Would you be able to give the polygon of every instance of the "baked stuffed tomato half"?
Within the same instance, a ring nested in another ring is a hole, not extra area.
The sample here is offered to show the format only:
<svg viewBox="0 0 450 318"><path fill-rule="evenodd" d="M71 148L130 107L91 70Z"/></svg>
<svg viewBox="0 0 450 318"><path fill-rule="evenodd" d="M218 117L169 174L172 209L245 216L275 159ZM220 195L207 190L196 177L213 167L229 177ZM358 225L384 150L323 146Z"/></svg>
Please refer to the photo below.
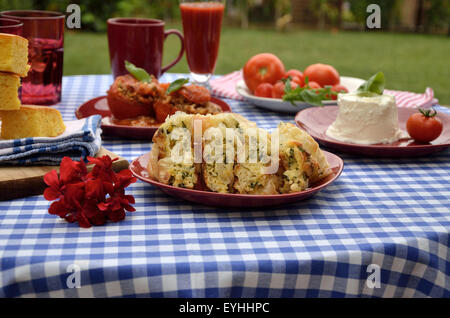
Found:
<svg viewBox="0 0 450 318"><path fill-rule="evenodd" d="M139 81L130 75L118 76L115 81L107 93L108 104L113 117L120 120L142 116L154 116L154 104L164 93L164 89L160 87L158 81L154 77L150 83Z"/></svg>

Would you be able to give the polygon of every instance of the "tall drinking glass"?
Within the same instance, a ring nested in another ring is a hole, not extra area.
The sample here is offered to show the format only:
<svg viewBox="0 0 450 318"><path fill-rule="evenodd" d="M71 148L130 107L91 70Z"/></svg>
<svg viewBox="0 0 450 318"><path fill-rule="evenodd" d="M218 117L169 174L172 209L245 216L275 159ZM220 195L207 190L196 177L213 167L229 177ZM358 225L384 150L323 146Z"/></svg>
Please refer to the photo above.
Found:
<svg viewBox="0 0 450 318"><path fill-rule="evenodd" d="M182 19L185 41L186 54L191 76L196 83L207 86L211 77L214 72L218 55L221 31L225 5L223 0L212 1L212 0L205 1L197 0L181 0L180 7Z"/></svg>
<svg viewBox="0 0 450 318"><path fill-rule="evenodd" d="M16 35L22 36L23 23L18 20L8 19L4 18L0 18L0 33L4 33Z"/></svg>
<svg viewBox="0 0 450 318"><path fill-rule="evenodd" d="M27 38L29 42L29 61L31 68L27 77L22 80L22 104L51 105L57 103L61 100L61 89L63 69L64 24L65 16L61 13L48 11L26 10L24 11L5 11L0 13L0 17L17 20L23 22L23 37Z"/></svg>
<svg viewBox="0 0 450 318"><path fill-rule="evenodd" d="M0 33L4 33L22 36L23 32L23 23L18 20L15 20L3 18L0 17ZM20 87L18 91L18 95L20 100L22 99L22 87Z"/></svg>

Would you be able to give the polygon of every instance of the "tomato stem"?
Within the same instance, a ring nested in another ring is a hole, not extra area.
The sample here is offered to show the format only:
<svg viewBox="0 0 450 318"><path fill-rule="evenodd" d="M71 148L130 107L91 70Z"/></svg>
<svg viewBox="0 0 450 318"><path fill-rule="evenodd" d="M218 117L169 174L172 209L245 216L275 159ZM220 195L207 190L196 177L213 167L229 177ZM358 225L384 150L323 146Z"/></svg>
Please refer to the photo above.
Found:
<svg viewBox="0 0 450 318"><path fill-rule="evenodd" d="M259 69L259 72L263 78L264 78L267 73L268 70L267 67L263 67Z"/></svg>
<svg viewBox="0 0 450 318"><path fill-rule="evenodd" d="M425 117L428 118L432 118L436 116L437 115L437 111L433 109L427 110L425 110L420 108L418 109L421 114Z"/></svg>

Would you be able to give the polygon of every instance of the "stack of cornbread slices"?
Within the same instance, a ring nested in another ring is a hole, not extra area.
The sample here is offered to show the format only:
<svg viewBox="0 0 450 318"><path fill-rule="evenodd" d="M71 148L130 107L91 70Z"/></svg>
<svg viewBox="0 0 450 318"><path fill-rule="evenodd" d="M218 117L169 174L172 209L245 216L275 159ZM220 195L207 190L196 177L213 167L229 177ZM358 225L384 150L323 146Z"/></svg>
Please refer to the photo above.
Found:
<svg viewBox="0 0 450 318"><path fill-rule="evenodd" d="M20 77L26 77L30 67L28 64L28 41L22 37L13 35L0 33L0 102L0 110L19 110L21 105L18 95L18 90L20 86Z"/></svg>
<svg viewBox="0 0 450 318"><path fill-rule="evenodd" d="M30 68L28 64L28 40L22 37L15 35L0 33L0 106L1 132L1 138L6 139L17 139L31 137L54 137L62 134L65 130L65 126L61 115L58 110L49 107L33 106L22 106L17 92L21 85L21 77L26 77Z"/></svg>

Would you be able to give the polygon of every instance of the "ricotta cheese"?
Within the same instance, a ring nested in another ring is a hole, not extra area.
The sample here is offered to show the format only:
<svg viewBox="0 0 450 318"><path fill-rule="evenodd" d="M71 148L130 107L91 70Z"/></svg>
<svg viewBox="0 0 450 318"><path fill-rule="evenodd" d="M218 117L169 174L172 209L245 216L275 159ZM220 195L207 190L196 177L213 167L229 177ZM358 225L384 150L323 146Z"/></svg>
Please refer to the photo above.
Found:
<svg viewBox="0 0 450 318"><path fill-rule="evenodd" d="M407 134L399 128L398 119L398 114L395 97L390 95L381 95L370 97L364 97L360 96L356 93L338 94L338 104L339 110L337 118L333 124L329 126L326 132L327 136L343 142L347 142L366 145L377 144L388 144L407 137Z"/></svg>

